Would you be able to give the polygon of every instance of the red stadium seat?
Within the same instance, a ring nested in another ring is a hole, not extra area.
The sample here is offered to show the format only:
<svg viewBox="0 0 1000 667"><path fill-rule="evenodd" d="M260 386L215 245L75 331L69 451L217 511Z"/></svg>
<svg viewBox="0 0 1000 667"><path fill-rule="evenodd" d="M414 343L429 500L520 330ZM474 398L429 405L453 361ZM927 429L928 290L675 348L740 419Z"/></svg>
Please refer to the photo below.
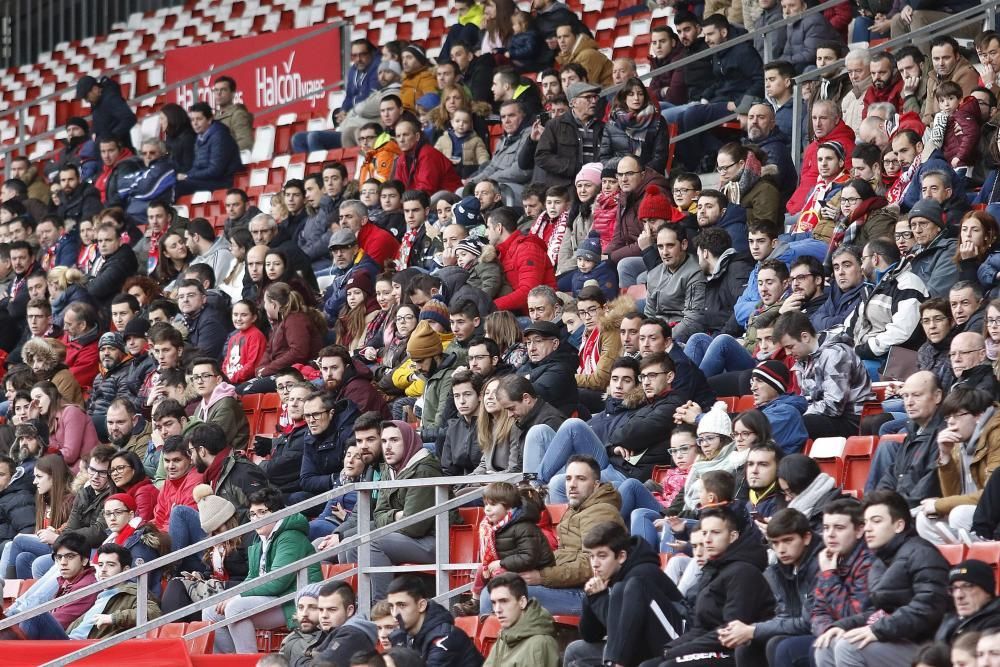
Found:
<svg viewBox="0 0 1000 667"><path fill-rule="evenodd" d="M256 428L251 430L258 434L270 436L277 432L278 424L281 411L280 396L276 393L261 394L261 401L258 414Z"/></svg>
<svg viewBox="0 0 1000 667"><path fill-rule="evenodd" d="M214 642L214 631L195 638L191 639L185 641L189 655L202 655L212 653ZM187 623L185 627L185 634L201 628L206 627L210 624L208 621L196 621Z"/></svg>
<svg viewBox="0 0 1000 667"><path fill-rule="evenodd" d="M562 518L568 508L568 504L547 504L546 506L553 523L553 525L558 525Z"/></svg>
<svg viewBox="0 0 1000 667"><path fill-rule="evenodd" d="M856 490L862 493L867 479L873 454L877 446L877 442L875 436L853 436L847 440L844 450L844 471L840 484L846 490Z"/></svg>
<svg viewBox="0 0 1000 667"><path fill-rule="evenodd" d="M488 656L493 646L496 642L499 636L501 628L496 616L490 615L483 621L479 634L477 647L482 655Z"/></svg>
<svg viewBox="0 0 1000 667"><path fill-rule="evenodd" d="M741 413L755 408L755 398L751 395L739 396L736 403L734 412Z"/></svg>
<svg viewBox="0 0 1000 667"><path fill-rule="evenodd" d="M962 561L965 560L967 548L965 544L956 544L952 545L938 545L937 547L940 552L952 566L956 565Z"/></svg>
<svg viewBox="0 0 1000 667"><path fill-rule="evenodd" d="M462 630L471 639L475 642L479 636L480 626L480 618L476 615L470 616L461 616L455 617L455 626Z"/></svg>
<svg viewBox="0 0 1000 667"><path fill-rule="evenodd" d="M458 511L463 523L464 524L478 528L484 515L484 509L481 507L459 507Z"/></svg>
<svg viewBox="0 0 1000 667"><path fill-rule="evenodd" d="M731 413L735 413L736 409L737 403L740 397L736 396L729 396L725 397L718 397L717 400L722 402L726 404L727 412Z"/></svg>
<svg viewBox="0 0 1000 667"><path fill-rule="evenodd" d="M469 525L452 525L449 530L449 543L450 563L472 563L479 562L479 542L477 529ZM459 570L449 572L451 587L455 588L471 581L474 576L474 571L468 570Z"/></svg>

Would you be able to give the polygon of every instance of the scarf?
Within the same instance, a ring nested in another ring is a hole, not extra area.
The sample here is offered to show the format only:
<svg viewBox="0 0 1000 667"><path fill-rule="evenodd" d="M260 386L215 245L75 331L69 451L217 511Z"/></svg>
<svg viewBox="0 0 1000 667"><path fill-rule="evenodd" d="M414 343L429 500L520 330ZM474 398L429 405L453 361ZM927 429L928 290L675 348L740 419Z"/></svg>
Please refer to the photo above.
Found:
<svg viewBox="0 0 1000 667"><path fill-rule="evenodd" d="M159 242L163 235L162 231L158 233L152 232L149 238L149 243L147 265L147 274L152 275L156 268L159 262Z"/></svg>
<svg viewBox="0 0 1000 667"><path fill-rule="evenodd" d="M108 541L112 541L120 546L124 546L129 537L143 524L143 519L138 516L133 517L119 533L113 535L113 541L110 535Z"/></svg>
<svg viewBox="0 0 1000 667"><path fill-rule="evenodd" d="M818 505L836 486L835 480L829 475L825 473L820 473L802 492L789 502L789 508L797 510L808 517L812 515L817 508L818 510Z"/></svg>
<svg viewBox="0 0 1000 667"><path fill-rule="evenodd" d="M31 276L36 264L32 262L23 275L17 275L16 273L10 289L10 300L13 301L21 290L22 289L26 288L26 282L28 277Z"/></svg>
<svg viewBox="0 0 1000 667"><path fill-rule="evenodd" d="M547 245L547 255L553 266L557 264L560 250L568 224L569 210L564 210L555 221L551 219L547 213L543 212L532 225L530 232L543 240Z"/></svg>
<svg viewBox="0 0 1000 667"><path fill-rule="evenodd" d="M751 150L747 155L744 168L740 173L738 178L734 181L727 182L723 188L723 192L732 204L741 205L741 196L749 192L760 179L762 164Z"/></svg>
<svg viewBox="0 0 1000 667"><path fill-rule="evenodd" d="M217 454L212 462L203 474L204 481L212 487L213 491L217 490L216 485L218 484L222 469L225 462L232 454L232 447L226 447Z"/></svg>
<svg viewBox="0 0 1000 667"><path fill-rule="evenodd" d="M591 375L597 372L597 368L600 357L600 327L596 325L587 338L579 353L579 359L580 363L578 373L587 375Z"/></svg>
<svg viewBox="0 0 1000 667"><path fill-rule="evenodd" d="M812 232L820 221L820 216L824 204L833 193L849 180L849 174L842 170L835 178L828 182L819 178L817 182L805 204L803 211L792 233Z"/></svg>
<svg viewBox="0 0 1000 667"><path fill-rule="evenodd" d="M612 114L612 119L625 133L630 140L630 150L637 155L641 153L642 145L648 132L653 126L658 114L652 105L647 105L635 113L624 109L616 109Z"/></svg>
<svg viewBox="0 0 1000 667"><path fill-rule="evenodd" d="M418 451L423 448L423 443L414 430L407 422L393 419L391 423L399 429L402 435L406 449L404 455L399 463L395 466L390 466L394 474L393 479L403 470Z"/></svg>
<svg viewBox="0 0 1000 667"><path fill-rule="evenodd" d="M514 508L509 510L503 518L494 525L485 517L481 520L479 527L479 533L482 565L486 566L490 563L499 559L499 555L496 548L496 533L516 519L520 517L523 511L521 508Z"/></svg>
<svg viewBox="0 0 1000 667"><path fill-rule="evenodd" d="M920 165L922 161L922 157L918 154L914 159L913 163L904 171L901 172L894 183L890 187L886 195L887 201L891 204L898 204L902 199L909 184L919 170Z"/></svg>
<svg viewBox="0 0 1000 667"><path fill-rule="evenodd" d="M83 273L90 274L97 256L97 247L96 243L84 246L81 246L77 260L77 265Z"/></svg>
<svg viewBox="0 0 1000 667"><path fill-rule="evenodd" d="M767 498L775 488L778 482L774 482L762 491L759 492L751 488L748 494L750 502L755 508L762 500Z"/></svg>
<svg viewBox="0 0 1000 667"><path fill-rule="evenodd" d="M407 229L402 238L398 257L399 265L396 270L401 270L409 267L410 256L412 251L413 246L421 229L419 227L415 229Z"/></svg>
<svg viewBox="0 0 1000 667"><path fill-rule="evenodd" d="M832 255L833 250L844 244L854 244L858 233L863 227L871 212L885 207L889 204L884 197L877 196L862 201L854 211L850 219L842 218L836 223L827 254L827 258Z"/></svg>

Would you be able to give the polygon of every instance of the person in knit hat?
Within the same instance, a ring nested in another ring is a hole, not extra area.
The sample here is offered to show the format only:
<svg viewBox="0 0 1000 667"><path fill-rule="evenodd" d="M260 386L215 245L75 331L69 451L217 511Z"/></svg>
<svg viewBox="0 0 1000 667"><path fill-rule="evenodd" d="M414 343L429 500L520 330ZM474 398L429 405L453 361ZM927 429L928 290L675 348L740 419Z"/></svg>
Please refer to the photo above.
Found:
<svg viewBox="0 0 1000 667"><path fill-rule="evenodd" d="M572 291L571 276L576 269L576 252L584 240L592 233L593 223L592 211L601 188L600 170L602 164L596 162L585 164L577 174L574 182L577 203L570 215L562 244L555 262L559 291L567 292Z"/></svg>
<svg viewBox="0 0 1000 667"><path fill-rule="evenodd" d="M437 86L434 74L430 67L431 63L423 48L416 44L409 44L403 50L401 56L401 62L403 74L399 95L405 109L416 113L416 103L419 98L427 93L436 91Z"/></svg>
<svg viewBox="0 0 1000 667"><path fill-rule="evenodd" d="M306 649L317 638L319 631L319 611L317 605L323 583L312 583L298 590L295 599L296 608L294 618L296 626L282 641L278 652L287 659L289 665L298 665L304 658Z"/></svg>
<svg viewBox="0 0 1000 667"><path fill-rule="evenodd" d="M439 334L446 334L450 333L450 318L448 306L442 301L435 297L427 301L421 309L419 317L420 322L426 321L430 323L434 329Z"/></svg>
<svg viewBox="0 0 1000 667"><path fill-rule="evenodd" d="M792 379L790 370L784 362L775 360L767 360L760 363L751 371L750 384L751 393L754 397L754 405L767 417L772 429L772 437L786 455L802 451L808 436L802 417L807 407L805 398L797 394L788 393Z"/></svg>
<svg viewBox="0 0 1000 667"><path fill-rule="evenodd" d="M587 285L593 283L601 289L609 302L618 296L618 274L610 262L601 260L601 242L599 237L594 234L583 239L575 253L576 269L572 272L571 283L573 296L579 298L581 290Z"/></svg>
<svg viewBox="0 0 1000 667"><path fill-rule="evenodd" d="M940 203L930 198L918 200L907 215L916 246L910 251L914 256L910 268L914 275L922 279L931 297L947 297L951 288L959 279L958 266L954 260L957 248L957 241L946 234L946 215Z"/></svg>
<svg viewBox="0 0 1000 667"><path fill-rule="evenodd" d="M407 360L396 368L392 373L392 381L394 386L411 398L423 396L427 378L436 367L443 355L443 346L440 334L433 327L430 320L421 320L411 334L406 344Z"/></svg>

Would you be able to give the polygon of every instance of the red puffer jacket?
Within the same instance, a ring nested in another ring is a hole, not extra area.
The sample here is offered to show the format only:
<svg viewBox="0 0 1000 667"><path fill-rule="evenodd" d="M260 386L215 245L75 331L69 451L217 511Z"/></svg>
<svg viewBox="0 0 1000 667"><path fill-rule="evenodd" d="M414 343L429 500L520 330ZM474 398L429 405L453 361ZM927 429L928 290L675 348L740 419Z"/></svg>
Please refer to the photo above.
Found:
<svg viewBox="0 0 1000 667"><path fill-rule="evenodd" d="M422 190L429 196L441 190L445 190L453 192L462 187L461 181L449 159L439 151L421 138L419 143L414 152L401 155L396 163L395 178L403 182L407 190Z"/></svg>
<svg viewBox="0 0 1000 667"><path fill-rule="evenodd" d="M972 166L975 162L980 136L980 110L977 99L968 95L960 103L958 108L948 120L946 128L943 149L946 160L950 163L954 158L958 158L960 166Z"/></svg>
<svg viewBox="0 0 1000 667"><path fill-rule="evenodd" d="M516 231L506 240L497 245L499 259L507 280L513 288L512 292L494 300L494 305L499 310L508 310L520 315L527 315L527 296L529 291L536 286L545 285L556 288L554 268L547 255L547 247L541 239L533 235L524 235Z"/></svg>

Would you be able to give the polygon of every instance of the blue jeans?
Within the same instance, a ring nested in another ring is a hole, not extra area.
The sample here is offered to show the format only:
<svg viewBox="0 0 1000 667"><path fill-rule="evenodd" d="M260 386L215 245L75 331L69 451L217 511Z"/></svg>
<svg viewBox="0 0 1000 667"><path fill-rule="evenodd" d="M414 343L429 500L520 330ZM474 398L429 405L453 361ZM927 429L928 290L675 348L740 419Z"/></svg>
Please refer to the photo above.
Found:
<svg viewBox="0 0 1000 667"><path fill-rule="evenodd" d="M6 612L6 616L10 617L39 605L55 598L59 589L57 568L51 568L39 579L21 596L15 600Z"/></svg>
<svg viewBox="0 0 1000 667"><path fill-rule="evenodd" d="M527 586L528 597L537 599L541 606L554 615L581 615L583 602L585 596L582 588L553 588L537 585ZM492 605L489 595L481 595L480 600L480 615L490 615L492 611Z"/></svg>
<svg viewBox="0 0 1000 667"><path fill-rule="evenodd" d="M664 509L662 505L645 486L642 482L633 478L627 478L616 487L621 497L621 516L627 524L634 510L641 508L659 513Z"/></svg>
<svg viewBox="0 0 1000 667"><path fill-rule="evenodd" d="M619 276L619 287L623 289L629 287L645 282L646 268L642 257L626 257L617 263L617 269Z"/></svg>
<svg viewBox="0 0 1000 667"><path fill-rule="evenodd" d="M532 427L526 436L523 463L523 469L527 472L536 472L541 480L549 480L565 472L567 460L574 454L580 454L592 456L601 468L601 481L621 483L627 479L626 475L611 467L605 446L587 424L578 418L570 418L560 426L559 431L555 432L548 425L537 425Z"/></svg>
<svg viewBox="0 0 1000 667"><path fill-rule="evenodd" d="M890 441L886 441L879 444L873 455L870 466L869 475L866 481L864 491L866 494L874 490L885 473L893 467L899 450L900 443Z"/></svg>
<svg viewBox="0 0 1000 667"><path fill-rule="evenodd" d="M31 564L31 578L38 579L52 568L54 561L51 554L36 557Z"/></svg>
<svg viewBox="0 0 1000 667"><path fill-rule="evenodd" d="M177 505L171 511L168 529L173 550L178 550L204 540L207 536L200 524L200 518L197 511L187 505ZM197 554L186 556L178 565L178 571L191 571L206 572L207 567Z"/></svg>
<svg viewBox="0 0 1000 667"><path fill-rule="evenodd" d="M669 105L660 113L668 123L678 124L687 109L695 105L697 103L690 103L679 105L670 105L667 103L663 103Z"/></svg>
<svg viewBox="0 0 1000 667"><path fill-rule="evenodd" d="M68 640L69 637L59 622L49 613L43 613L43 614L27 620L20 624L20 628L28 639L35 640Z"/></svg>
<svg viewBox="0 0 1000 667"><path fill-rule="evenodd" d="M719 334L713 338L707 334L699 332L691 335L684 347L685 354L709 377L725 372L750 370L756 366L757 361L742 345L738 340L728 334Z"/></svg>
<svg viewBox="0 0 1000 667"><path fill-rule="evenodd" d="M324 131L297 132L291 138L291 146L292 152L297 153L309 152L341 148L341 133L334 131L322 130Z"/></svg>
<svg viewBox="0 0 1000 667"><path fill-rule="evenodd" d="M871 28L874 23L874 19L856 14L851 32L851 42L869 42L873 40L888 37L889 35L872 31Z"/></svg>
<svg viewBox="0 0 1000 667"><path fill-rule="evenodd" d="M51 555L51 547L32 534L23 533L17 535L4 546L3 553L0 557L0 577L7 577L7 567L14 566L16 573L15 578L26 579L32 578L31 565L36 557Z"/></svg>

